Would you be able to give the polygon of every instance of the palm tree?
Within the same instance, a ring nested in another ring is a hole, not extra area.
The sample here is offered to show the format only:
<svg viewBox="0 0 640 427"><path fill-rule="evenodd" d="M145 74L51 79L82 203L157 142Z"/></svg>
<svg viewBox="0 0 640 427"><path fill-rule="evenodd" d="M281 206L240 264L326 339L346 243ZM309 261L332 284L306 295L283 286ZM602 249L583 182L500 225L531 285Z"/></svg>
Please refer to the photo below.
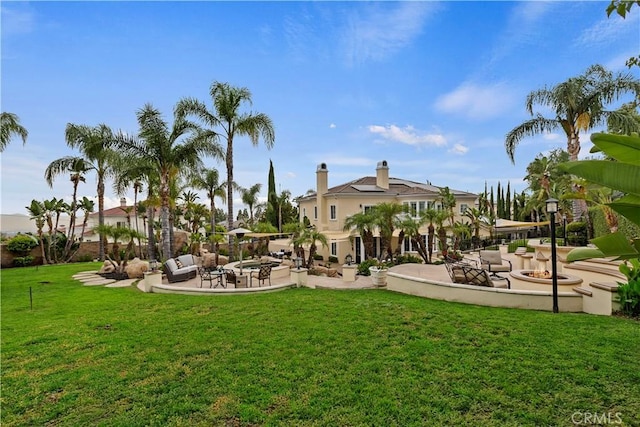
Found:
<svg viewBox="0 0 640 427"><path fill-rule="evenodd" d="M392 259L393 255L392 246L392 238L397 222L397 216L404 212L404 208L400 203L386 202L377 204L373 209L373 214L376 219L375 223L380 233L382 253L386 252L388 259Z"/></svg>
<svg viewBox="0 0 640 427"><path fill-rule="evenodd" d="M313 264L314 257L317 252L317 247L316 243L319 242L324 247L328 247L328 240L326 236L322 233L318 231L314 228L306 228L301 231L299 236L292 242L301 248L305 245L309 245L309 253L308 258L306 262L305 268L311 268ZM302 253L304 254L304 249L302 249Z"/></svg>
<svg viewBox="0 0 640 427"><path fill-rule="evenodd" d="M442 205L442 209L448 214L449 224L451 226L453 226L455 213L456 201L455 197L448 187L444 187L439 190L438 198Z"/></svg>
<svg viewBox="0 0 640 427"><path fill-rule="evenodd" d="M480 241L480 231L482 220L483 215L480 209L476 208L469 208L465 211L464 216L470 220L470 224L473 229L473 240L474 248L478 246Z"/></svg>
<svg viewBox="0 0 640 427"><path fill-rule="evenodd" d="M421 212L421 217L424 222L429 221L427 239L428 261L426 262L431 263L432 261L432 255L434 247L435 233L434 221L439 217L440 213L432 207Z"/></svg>
<svg viewBox="0 0 640 427"><path fill-rule="evenodd" d="M125 227L115 226L110 224L96 226L93 231L101 235L105 235L105 240L109 237L113 239L112 248L113 259L107 255L109 262L114 266L116 273L123 274L129 258L133 255L135 255L133 249L134 243L134 239L141 237L135 230ZM121 254L120 245L120 240L124 241L128 239L127 247Z"/></svg>
<svg viewBox="0 0 640 427"><path fill-rule="evenodd" d="M99 225L104 225L104 206L105 180L110 177L114 176L115 170L115 166L118 162L119 158L119 153L111 148L113 140L113 132L109 127L103 124L93 127L68 123L65 130L65 136L68 147L79 149L87 166L88 170L94 170L97 177L98 221ZM104 249L106 244L104 238L100 235L99 260L104 261Z"/></svg>
<svg viewBox="0 0 640 427"><path fill-rule="evenodd" d="M2 112L0 115L0 152L3 152L5 148L10 142L12 135L17 135L23 140L23 144L25 144L29 132L24 127L20 125L20 121L17 115L9 112Z"/></svg>
<svg viewBox="0 0 640 427"><path fill-rule="evenodd" d="M84 158L67 156L53 161L49 164L45 171L45 179L48 185L52 188L55 177L60 174L70 172L70 180L73 184L72 201L68 208L68 212L70 216L69 221L69 226L66 244L62 256L67 261L69 261L71 247L74 243L76 214L77 210L77 192L80 182L86 182L85 175L91 168L91 165L86 162Z"/></svg>
<svg viewBox="0 0 640 427"><path fill-rule="evenodd" d="M374 242L373 229L375 226L375 217L372 210L369 210L365 212L359 212L345 218L344 227L344 231L349 231L354 230L361 237L364 248L364 259L366 260L374 257Z"/></svg>
<svg viewBox="0 0 640 427"><path fill-rule="evenodd" d="M243 189L241 193L242 193L242 200L244 204L248 206L250 214L249 224L253 225L254 221L254 208L258 203L258 195L261 189L261 183L257 183L247 189Z"/></svg>
<svg viewBox="0 0 640 427"><path fill-rule="evenodd" d="M210 203L210 222L212 237L213 240L215 240L216 221L215 216L216 209L215 204L215 198L218 197L222 199L223 203L226 203L226 182L220 183L219 180L219 173L217 169L213 168L211 169L203 169L195 173L191 178L191 185L197 189L201 189L205 191Z"/></svg>
<svg viewBox="0 0 640 427"><path fill-rule="evenodd" d="M221 129L220 133L226 141L226 151L225 158L227 173L227 183L234 183L233 170L233 144L235 136L248 136L255 147L258 143L261 135L267 148L272 148L275 140L275 134L273 124L270 118L265 113L242 113L238 110L243 103L252 104L251 93L246 87L234 87L226 83L214 81L210 88L210 96L213 102L213 110L209 111L204 103L192 98L182 99L178 104L177 110L182 114L196 115L209 130L212 134L216 134L214 129ZM232 185L227 185L228 227L230 231L233 227L233 189Z"/></svg>
<svg viewBox="0 0 640 427"><path fill-rule="evenodd" d="M154 173L159 177L159 193L161 204L161 222L162 226L161 235L162 248L164 257L171 257L170 204L170 188L172 173L183 168L188 170L202 167L201 155L217 155L220 151L214 135L208 132L202 132L195 124L190 122L176 110L173 124L170 128L168 123L163 120L161 112L150 104L147 104L136 113L140 130L138 138L133 138L120 133L116 139L116 146L127 155L137 158L145 158L153 165Z"/></svg>
<svg viewBox="0 0 640 427"><path fill-rule="evenodd" d="M514 163L514 153L519 142L526 137L562 129L567 138L567 149L570 160L577 161L580 150L579 131L587 131L599 125L606 124L627 134L640 131L640 126L632 113L625 109L607 110L606 106L629 93L633 94L637 99L640 95L640 81L630 74L620 73L615 76L600 65L593 65L582 75L571 78L550 88L546 87L532 92L526 97L526 110L533 118L517 126L506 134L505 147L510 160ZM534 107L537 103L555 112L555 117L548 118L539 113L534 113ZM586 203L574 203L574 217L580 217L586 209Z"/></svg>
<svg viewBox="0 0 640 427"><path fill-rule="evenodd" d="M45 208L43 203L33 199L30 205L26 207L30 215L30 219L34 220L36 224L37 232L40 245L41 253L43 260L43 264L47 264L47 258L45 255L44 245L43 230L46 220L46 213Z"/></svg>

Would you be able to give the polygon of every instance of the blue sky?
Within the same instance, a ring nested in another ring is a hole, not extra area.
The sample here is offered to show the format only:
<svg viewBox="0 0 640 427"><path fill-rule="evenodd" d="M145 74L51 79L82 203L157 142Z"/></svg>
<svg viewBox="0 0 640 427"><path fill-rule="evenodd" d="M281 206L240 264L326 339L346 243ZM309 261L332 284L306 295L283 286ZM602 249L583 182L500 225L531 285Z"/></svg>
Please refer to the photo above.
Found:
<svg viewBox="0 0 640 427"><path fill-rule="evenodd" d="M262 182L265 197L269 159L273 161L278 189L301 195L315 186L315 168L321 161L328 164L330 187L366 175L374 175L377 161L388 160L391 176L472 192L507 181L518 191L525 189L524 170L538 153L567 145L562 134L550 134L524 140L516 151L515 166L509 161L504 148L504 134L528 118L524 105L526 95L533 90L553 85L582 73L596 62L615 72L626 71L625 59L637 54L640 43L639 13L635 10L624 20L616 15L606 18L607 2L113 2L5 2L1 3L2 33L2 110L16 113L30 133L25 147L16 138L1 155L1 214L23 213L32 199L69 198L72 189L67 176L59 176L51 190L44 181L44 170L52 160L75 153L65 145L64 130L67 123L94 125L101 123L132 133L138 131L134 113L149 101L171 120L173 107L181 97L195 97L209 104L208 89L215 80L249 88L253 98L252 111L267 113L275 123L276 139L273 150L253 146L244 137L234 141L235 181L245 187ZM95 178L91 175L79 189L80 196L95 197ZM224 164L205 158L205 163L225 174ZM118 196L108 189L109 206L117 205ZM589 151L588 135L583 135L583 155Z"/></svg>

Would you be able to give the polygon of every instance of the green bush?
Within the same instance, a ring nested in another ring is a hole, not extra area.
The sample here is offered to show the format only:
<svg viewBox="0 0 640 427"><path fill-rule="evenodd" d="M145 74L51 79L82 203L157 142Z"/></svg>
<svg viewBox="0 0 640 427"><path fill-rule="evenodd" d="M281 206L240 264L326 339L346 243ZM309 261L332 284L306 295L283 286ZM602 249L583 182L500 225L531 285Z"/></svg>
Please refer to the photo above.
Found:
<svg viewBox="0 0 640 427"><path fill-rule="evenodd" d="M587 224L581 221L578 221L567 224L566 228L567 240L568 245L573 246L586 246L588 242L588 231Z"/></svg>
<svg viewBox="0 0 640 427"><path fill-rule="evenodd" d="M313 259L317 261L322 261L324 259L322 255L317 253L315 254L314 255Z"/></svg>
<svg viewBox="0 0 640 427"><path fill-rule="evenodd" d="M508 245L508 253L514 253L518 247L525 247L527 248L527 252L534 252L534 248L528 246L528 240L524 239L518 239L520 240L515 240L511 241Z"/></svg>
<svg viewBox="0 0 640 427"><path fill-rule="evenodd" d="M11 253L16 254L22 256L28 255L32 249L38 246L38 240L34 236L19 234L9 240L7 244L7 248Z"/></svg>
<svg viewBox="0 0 640 427"><path fill-rule="evenodd" d="M14 266L17 267L24 267L28 266L32 264L34 260L34 256L25 256L21 257L15 257L13 261Z"/></svg>
<svg viewBox="0 0 640 427"><path fill-rule="evenodd" d="M399 265L399 264L414 263L420 264L423 262L422 258L416 256L411 254L403 254L396 257L395 263Z"/></svg>
<svg viewBox="0 0 640 427"><path fill-rule="evenodd" d="M378 260L374 258L372 258L361 262L358 266L358 274L365 276L370 276L369 266L370 267L378 264Z"/></svg>
<svg viewBox="0 0 640 427"><path fill-rule="evenodd" d="M330 263L338 263L338 258L335 256L329 256L328 261Z"/></svg>

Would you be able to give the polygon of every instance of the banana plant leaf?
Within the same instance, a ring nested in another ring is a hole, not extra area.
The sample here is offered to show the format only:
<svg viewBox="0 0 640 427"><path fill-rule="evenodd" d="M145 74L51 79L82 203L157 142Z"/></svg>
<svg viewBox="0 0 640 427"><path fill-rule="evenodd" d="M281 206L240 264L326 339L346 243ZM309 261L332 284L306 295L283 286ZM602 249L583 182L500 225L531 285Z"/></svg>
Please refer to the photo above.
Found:
<svg viewBox="0 0 640 427"><path fill-rule="evenodd" d="M620 162L640 166L640 137L632 136L598 133L597 133L591 136L591 140L594 144L594 146L591 150L592 153L601 151Z"/></svg>
<svg viewBox="0 0 640 427"><path fill-rule="evenodd" d="M634 241L632 245L624 234L618 232L591 240L591 242L598 248L578 248L574 249L567 254L567 261L572 262L593 258L610 257L617 257L618 260L640 258L640 239Z"/></svg>
<svg viewBox="0 0 640 427"><path fill-rule="evenodd" d="M640 197L633 195L627 195L613 202L608 204L608 206L632 222L639 226L640 226Z"/></svg>
<svg viewBox="0 0 640 427"><path fill-rule="evenodd" d="M570 174L578 176L594 183L618 190L624 193L633 194L640 196L640 167L632 164L599 160L583 160L564 163L557 166L562 170Z"/></svg>

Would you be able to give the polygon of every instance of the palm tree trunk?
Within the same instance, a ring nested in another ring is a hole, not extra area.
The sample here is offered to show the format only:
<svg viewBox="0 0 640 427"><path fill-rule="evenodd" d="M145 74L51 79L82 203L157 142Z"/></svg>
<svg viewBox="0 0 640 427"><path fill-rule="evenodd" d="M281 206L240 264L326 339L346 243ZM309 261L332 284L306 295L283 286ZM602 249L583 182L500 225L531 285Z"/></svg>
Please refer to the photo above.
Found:
<svg viewBox="0 0 640 427"><path fill-rule="evenodd" d="M233 181L233 138L229 131L228 134L226 157L227 181L227 195L228 219L227 217L228 225L228 231L233 230ZM232 236L230 234L228 238L229 248L229 261L233 261L234 259Z"/></svg>
<svg viewBox="0 0 640 427"><path fill-rule="evenodd" d="M104 224L104 191L105 193L104 183L102 177L99 177L97 186L98 204L98 217L99 225L101 228ZM100 234L99 239L99 260L104 262L105 256L105 250L106 240L104 235Z"/></svg>
<svg viewBox="0 0 640 427"><path fill-rule="evenodd" d="M162 256L165 260L171 257L171 249L169 227L170 227L169 216L170 215L169 208L169 184L167 176L161 176L160 194L161 200L161 209L160 213L161 217L161 232L162 252Z"/></svg>

